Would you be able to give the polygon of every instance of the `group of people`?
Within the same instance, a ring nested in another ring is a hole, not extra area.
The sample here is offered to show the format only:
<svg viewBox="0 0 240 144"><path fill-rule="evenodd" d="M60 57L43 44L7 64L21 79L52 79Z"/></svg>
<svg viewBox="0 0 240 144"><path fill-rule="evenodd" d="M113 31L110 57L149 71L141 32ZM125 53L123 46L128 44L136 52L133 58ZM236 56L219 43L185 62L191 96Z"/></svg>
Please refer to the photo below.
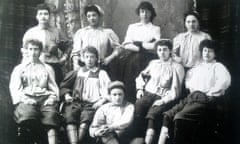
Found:
<svg viewBox="0 0 240 144"><path fill-rule="evenodd" d="M195 125L210 118L222 101L226 91L231 83L231 77L226 67L215 59L219 48L218 43L212 39L207 33L200 31L198 14L194 12L187 13L184 18L185 26L187 31L179 34L172 40L161 38L160 27L153 24L156 13L154 8L150 2L142 1L137 8L136 12L140 19L139 23L129 24L124 41L121 45L118 37L112 29L104 28L102 18L105 12L97 5L89 5L85 7L85 13L89 26L80 29L74 34L72 52L69 54L61 48L65 39L57 29L49 25L50 8L45 4L38 5L36 17L38 25L28 30L23 37L22 62L14 68L10 81L10 91L13 103L15 107L14 118L21 128L26 128L35 134L39 134L39 124L43 127L47 135L49 144L58 144L57 134L60 126L65 128L68 144L76 144L83 143L88 134L100 144L138 143L153 144L153 143L164 144L170 135L171 125L174 124L174 141L178 144L192 144L192 130ZM65 74L62 73L61 66L69 56L72 60L73 70ZM143 139L136 142L135 138Z"/></svg>

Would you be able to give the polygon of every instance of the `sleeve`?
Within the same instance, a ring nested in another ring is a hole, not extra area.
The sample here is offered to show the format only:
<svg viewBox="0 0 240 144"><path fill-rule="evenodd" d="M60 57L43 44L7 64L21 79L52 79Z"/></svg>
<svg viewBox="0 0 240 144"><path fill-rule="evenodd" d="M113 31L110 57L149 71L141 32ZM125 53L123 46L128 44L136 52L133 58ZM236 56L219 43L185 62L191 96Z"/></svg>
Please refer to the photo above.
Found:
<svg viewBox="0 0 240 144"><path fill-rule="evenodd" d="M179 64L173 64L173 76L171 88L162 99L163 102L166 103L170 102L170 101L174 100L180 95L183 81L185 73L183 66L182 66Z"/></svg>
<svg viewBox="0 0 240 144"><path fill-rule="evenodd" d="M101 98L105 98L107 100L111 99L109 97L108 90L108 86L111 81L106 71L102 70L100 70L99 75L100 86L100 90Z"/></svg>
<svg viewBox="0 0 240 144"><path fill-rule="evenodd" d="M174 53L178 56L180 56L181 42L183 38L181 38L182 36L182 34L178 34L175 38L174 36L173 43L173 53Z"/></svg>
<svg viewBox="0 0 240 144"><path fill-rule="evenodd" d="M207 95L214 96L219 96L224 94L226 89L230 86L231 82L231 76L229 72L228 71L225 66L219 63L217 63L214 70L215 76L215 83L213 87L211 88L207 94Z"/></svg>
<svg viewBox="0 0 240 144"><path fill-rule="evenodd" d="M195 85L192 81L193 81L193 77L192 79L194 72L195 68L194 67L190 69L189 69L186 74L185 79L185 87L191 91L193 90L191 90L192 88L191 87Z"/></svg>
<svg viewBox="0 0 240 144"><path fill-rule="evenodd" d="M133 31L134 33L133 26L131 25L129 25L126 32L126 36L125 36L123 44L125 44L133 42L133 35L132 37Z"/></svg>
<svg viewBox="0 0 240 144"><path fill-rule="evenodd" d="M125 109L121 117L118 121L115 121L112 125L111 123L111 127L115 129L115 130L119 130L126 129L132 122L134 118L134 108L133 104L128 104L125 108Z"/></svg>
<svg viewBox="0 0 240 144"><path fill-rule="evenodd" d="M119 38L113 30L109 29L109 33L108 31L109 35L108 33L109 37L109 41L111 46L112 49L113 47L113 51L115 55L119 55L121 48L120 50L120 45L119 40L120 42Z"/></svg>
<svg viewBox="0 0 240 144"><path fill-rule="evenodd" d="M12 101L14 105L19 103L20 101L21 96L25 96L23 90L23 85L22 87L20 72L22 67L18 66L16 67L15 67L11 75L10 80L9 87L12 100Z"/></svg>
<svg viewBox="0 0 240 144"><path fill-rule="evenodd" d="M68 94L72 95L74 85L77 75L77 71L71 71L67 73L60 85L60 97L63 98L66 93L70 93Z"/></svg>
<svg viewBox="0 0 240 144"><path fill-rule="evenodd" d="M149 65L141 72L140 73L136 79L135 81L136 83L136 89L142 89L143 90L147 82L144 80L143 75L146 74L144 75L149 75L149 73L152 68L154 64L153 63L155 62L151 61L150 61Z"/></svg>
<svg viewBox="0 0 240 144"><path fill-rule="evenodd" d="M153 31L153 35L157 42L158 41L161 39L161 30L159 26L156 26L155 30Z"/></svg>
<svg viewBox="0 0 240 144"><path fill-rule="evenodd" d="M82 37L81 39L82 35L82 30L80 30L82 29L78 30L75 34L73 38L73 48L71 53L71 57L76 56L80 56L81 55L82 43Z"/></svg>
<svg viewBox="0 0 240 144"><path fill-rule="evenodd" d="M102 125L106 125L106 119L104 111L104 108L107 106L105 105L104 105L98 109L95 114L92 122L89 129L89 133L91 137L95 137L95 132L99 130Z"/></svg>
<svg viewBox="0 0 240 144"><path fill-rule="evenodd" d="M210 35L207 33L205 33L205 39L207 39L211 40L212 39Z"/></svg>
<svg viewBox="0 0 240 144"><path fill-rule="evenodd" d="M56 83L55 79L55 75L54 71L50 66L46 65L45 66L47 67L48 73L49 74L48 77L48 90L49 90L51 94L49 98L52 98L58 101L59 101L59 89Z"/></svg>

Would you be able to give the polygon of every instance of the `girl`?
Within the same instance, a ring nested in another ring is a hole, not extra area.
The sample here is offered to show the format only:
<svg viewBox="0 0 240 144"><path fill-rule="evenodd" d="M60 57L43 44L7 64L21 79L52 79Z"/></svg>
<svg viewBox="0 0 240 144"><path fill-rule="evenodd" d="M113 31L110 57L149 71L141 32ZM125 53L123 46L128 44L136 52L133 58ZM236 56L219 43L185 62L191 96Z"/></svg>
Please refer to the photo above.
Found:
<svg viewBox="0 0 240 144"><path fill-rule="evenodd" d="M182 66L176 62L172 61L170 53L172 48L172 44L170 40L161 40L157 42L155 47L158 55L159 59L151 61L147 67L142 71L136 79L137 96L137 100L135 105L136 109L136 123L139 124L135 127L141 127L144 132L146 130L145 126L147 122L147 129L146 133L145 138L145 143L148 144L152 143L152 141L156 132L155 129L157 127L156 123L161 125L162 113L163 112L170 108L175 99L179 96L181 91L181 87L184 75L184 70ZM140 135L138 136L142 136L142 131L139 129ZM146 117L148 121L145 120Z"/></svg>
<svg viewBox="0 0 240 144"><path fill-rule="evenodd" d="M188 31L178 34L173 40L173 53L174 51L173 57L176 62L181 63L184 67L188 69L192 67L198 63L201 57L200 55L199 48L200 42L205 39L211 39L211 37L207 33L200 31L199 19L199 15L197 13L193 12L188 12L190 13L185 14L184 20L186 29Z"/></svg>
<svg viewBox="0 0 240 144"><path fill-rule="evenodd" d="M76 144L80 141L82 141L85 135L88 130L89 125L91 122L95 112L97 108L103 104L108 101L107 87L110 81L108 74L103 70L102 70L97 67L98 53L97 49L93 47L86 47L83 51L83 59L85 66L80 68L76 71L71 72L67 74L65 78L61 84L60 95L64 98L65 102L65 106L63 106L63 115L65 119L67 126L67 131L70 144ZM77 130L78 127L78 132Z"/></svg>
<svg viewBox="0 0 240 144"><path fill-rule="evenodd" d="M72 56L73 62L73 66L74 70L77 70L80 66L79 61L83 61L83 49L87 46L94 46L97 50L99 54L98 61L100 63L107 69L112 79L116 79L117 75L116 76L117 68L113 63L112 63L115 58L117 58L120 52L120 48L119 39L118 37L112 29L107 28L103 28L102 24L102 20L104 13L102 9L97 5L89 5L85 7L85 11L84 13L87 19L89 25L85 27L78 30L75 34L73 40L73 48L71 56Z"/></svg>
<svg viewBox="0 0 240 144"><path fill-rule="evenodd" d="M90 134L92 137L99 138L103 144L116 144L120 143L124 144L127 143L127 138L129 133L126 133L128 128L133 120L134 108L133 104L130 103L125 100L125 87L123 83L119 81L115 81L110 84L108 90L109 88L110 99L111 97L110 103L108 103L102 106L97 110L90 128Z"/></svg>
<svg viewBox="0 0 240 144"><path fill-rule="evenodd" d="M123 81L127 86L128 87L126 96L132 96L127 99L134 103L135 103L136 97L135 83L135 79L139 73L140 72L146 67L150 60L157 58L157 57L154 52L154 46L157 41L160 40L161 35L160 32L160 27L153 24L153 21L156 16L156 13L154 8L150 2L144 1L142 2L141 2L136 10L136 12L139 17L140 21L136 23L132 24L131 23L128 27L123 45L126 51L129 51L128 55L124 58L126 58L126 65L123 67L124 69Z"/></svg>

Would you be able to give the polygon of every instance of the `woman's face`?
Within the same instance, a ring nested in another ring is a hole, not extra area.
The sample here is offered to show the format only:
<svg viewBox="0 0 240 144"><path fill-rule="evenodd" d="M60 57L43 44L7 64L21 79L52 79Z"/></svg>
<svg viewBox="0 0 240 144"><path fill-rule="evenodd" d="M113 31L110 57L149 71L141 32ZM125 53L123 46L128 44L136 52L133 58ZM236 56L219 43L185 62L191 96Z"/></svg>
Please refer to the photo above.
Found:
<svg viewBox="0 0 240 144"><path fill-rule="evenodd" d="M48 24L50 19L49 20L50 16L49 11L47 10L38 10L37 13L36 18L38 22L38 23L43 24Z"/></svg>
<svg viewBox="0 0 240 144"><path fill-rule="evenodd" d="M185 20L185 26L187 30L187 31L194 32L199 30L199 23L198 19L194 16L192 15L188 15Z"/></svg>
<svg viewBox="0 0 240 144"><path fill-rule="evenodd" d="M202 57L203 61L208 62L212 62L215 58L215 53L213 49L210 49L206 47L204 47L202 51Z"/></svg>
<svg viewBox="0 0 240 144"><path fill-rule="evenodd" d="M168 47L168 46L163 45L159 45L158 47L157 45L157 54L160 60L165 61L167 61L169 59L170 55L170 51Z"/></svg>
<svg viewBox="0 0 240 144"><path fill-rule="evenodd" d="M95 54L90 52L86 52L88 51L84 52L83 56L84 54L84 62L87 68L92 68L96 66L97 58Z"/></svg>
<svg viewBox="0 0 240 144"><path fill-rule="evenodd" d="M86 15L87 19L88 22L90 26L94 27L98 27L99 25L100 17L97 12L93 11L88 11Z"/></svg>
<svg viewBox="0 0 240 144"><path fill-rule="evenodd" d="M150 10L144 9L139 9L139 13L140 21L145 22L143 23L147 23L150 22L151 16L152 15Z"/></svg>
<svg viewBox="0 0 240 144"><path fill-rule="evenodd" d="M124 92L122 89L118 88L113 88L110 93L111 101L112 103L118 105L122 105L122 104L124 100L124 95L125 97Z"/></svg>
<svg viewBox="0 0 240 144"><path fill-rule="evenodd" d="M34 62L38 60L41 53L41 51L39 47L39 46L31 44L30 42L27 46L27 55L30 61L33 62Z"/></svg>

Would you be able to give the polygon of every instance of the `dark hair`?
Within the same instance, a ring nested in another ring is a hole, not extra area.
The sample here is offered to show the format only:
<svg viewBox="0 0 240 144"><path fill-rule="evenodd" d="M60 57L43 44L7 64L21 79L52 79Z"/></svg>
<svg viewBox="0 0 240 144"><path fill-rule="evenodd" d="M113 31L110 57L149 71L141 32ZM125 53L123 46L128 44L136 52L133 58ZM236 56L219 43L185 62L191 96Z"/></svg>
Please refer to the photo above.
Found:
<svg viewBox="0 0 240 144"><path fill-rule="evenodd" d="M108 87L108 93L110 94L112 89L117 88L122 89L124 92L125 94L126 91L124 83L120 81L114 81L110 83Z"/></svg>
<svg viewBox="0 0 240 144"><path fill-rule="evenodd" d="M43 48L43 46L42 42L36 39L30 39L25 42L23 47L26 49L28 49L28 45L30 44L36 46L38 46L41 52Z"/></svg>
<svg viewBox="0 0 240 144"><path fill-rule="evenodd" d="M151 23L156 16L156 14L155 10L153 6L150 2L146 1L142 1L139 5L136 10L136 12L139 16L140 10L141 9L143 9L151 11L151 15L150 19Z"/></svg>
<svg viewBox="0 0 240 144"><path fill-rule="evenodd" d="M186 20L187 16L190 16L191 15L197 18L197 19L200 24L200 17L198 13L194 11L190 11L184 14L184 23Z"/></svg>
<svg viewBox="0 0 240 144"><path fill-rule="evenodd" d="M41 3L43 4L38 4L36 7L36 12L38 12L38 10L47 10L49 13L50 15L50 7L45 3Z"/></svg>
<svg viewBox="0 0 240 144"><path fill-rule="evenodd" d="M83 49L83 54L87 52L94 54L98 60L99 55L97 49L95 47L91 46L88 46Z"/></svg>
<svg viewBox="0 0 240 144"><path fill-rule="evenodd" d="M157 50L157 47L160 46L167 46L169 49L171 51L173 47L172 41L169 39L162 39L158 41L157 41L155 45L155 50Z"/></svg>
<svg viewBox="0 0 240 144"><path fill-rule="evenodd" d="M204 47L208 48L209 49L213 49L215 53L216 56L219 51L220 46L219 45L217 41L213 40L205 39L206 40L202 40L200 43L199 49L202 54L202 52Z"/></svg>
<svg viewBox="0 0 240 144"><path fill-rule="evenodd" d="M90 5L86 6L84 11L85 17L89 11L93 11L96 12L100 17L102 15L98 7L94 5Z"/></svg>

